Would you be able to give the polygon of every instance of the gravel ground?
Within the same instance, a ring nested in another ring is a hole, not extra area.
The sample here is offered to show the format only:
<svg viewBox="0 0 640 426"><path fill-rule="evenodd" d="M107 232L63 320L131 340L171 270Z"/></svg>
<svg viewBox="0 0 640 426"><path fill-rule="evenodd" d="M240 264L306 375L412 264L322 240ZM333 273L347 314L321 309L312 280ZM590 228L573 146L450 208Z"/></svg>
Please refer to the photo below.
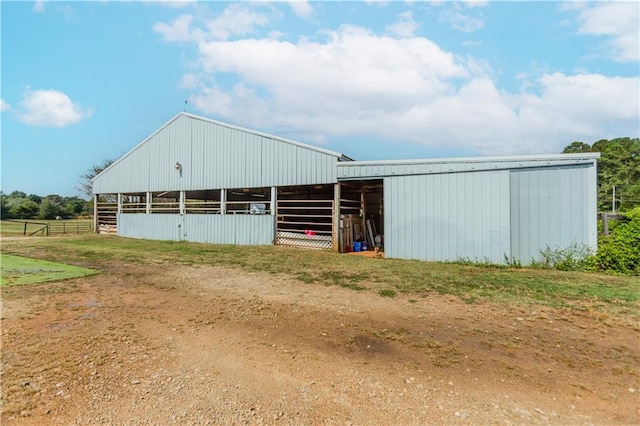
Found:
<svg viewBox="0 0 640 426"><path fill-rule="evenodd" d="M263 273L250 274L222 268L166 265L146 266L123 265L102 275L61 282L9 288L2 293L2 425L246 424L326 424L357 425L376 424L640 424L640 332L637 326L614 323L601 315L584 311L557 310L539 306L508 306L477 302L468 305L456 297L435 295L414 300L402 296L392 299L341 288L312 285Z"/></svg>

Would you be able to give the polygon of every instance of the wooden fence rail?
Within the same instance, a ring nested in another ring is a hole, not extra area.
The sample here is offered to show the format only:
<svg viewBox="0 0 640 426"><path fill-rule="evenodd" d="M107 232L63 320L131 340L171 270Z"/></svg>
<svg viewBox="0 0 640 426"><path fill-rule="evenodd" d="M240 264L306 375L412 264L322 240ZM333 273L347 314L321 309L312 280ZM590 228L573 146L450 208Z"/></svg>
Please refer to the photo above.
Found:
<svg viewBox="0 0 640 426"><path fill-rule="evenodd" d="M2 222L6 222L19 224L20 232L16 229L12 232L19 233L25 236L32 236L38 234L45 236L56 235L89 233L93 232L93 222L67 222L63 221L59 222L38 222L25 220L5 219Z"/></svg>

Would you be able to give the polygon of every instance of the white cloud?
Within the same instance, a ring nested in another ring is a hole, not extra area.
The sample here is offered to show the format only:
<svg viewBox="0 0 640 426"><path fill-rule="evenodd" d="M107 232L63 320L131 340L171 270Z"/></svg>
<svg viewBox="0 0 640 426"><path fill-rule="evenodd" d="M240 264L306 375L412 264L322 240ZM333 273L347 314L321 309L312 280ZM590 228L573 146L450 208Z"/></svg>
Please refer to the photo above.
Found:
<svg viewBox="0 0 640 426"><path fill-rule="evenodd" d="M0 99L0 111L4 112L5 111L9 111L11 108L11 106L2 99Z"/></svg>
<svg viewBox="0 0 640 426"><path fill-rule="evenodd" d="M18 113L18 119L28 125L40 126L63 127L73 124L91 116L93 112L92 110L79 105L72 102L68 96L62 92L55 90L35 90L27 89L20 103L20 110Z"/></svg>
<svg viewBox="0 0 640 426"><path fill-rule="evenodd" d="M419 25L413 18L413 14L411 11L407 11L398 15L396 22L387 26L385 31L389 34L394 35L400 37L413 37L418 29Z"/></svg>
<svg viewBox="0 0 640 426"><path fill-rule="evenodd" d="M343 26L338 29L325 32L322 41L303 39L293 42L271 38L197 41L198 65L182 77L182 86L194 91L188 102L196 111L252 127L286 134L291 137L322 142L334 137L376 137L399 143L411 143L431 147L458 148L488 155L559 152L572 140L593 141L602 138L638 134L640 79L611 77L584 72L573 75L554 73L542 68L524 76L525 84L518 90L508 92L497 89L493 64L482 58L455 56L424 37L379 35L361 27ZM220 74L232 77L237 83L226 85Z"/></svg>
<svg viewBox="0 0 640 426"><path fill-rule="evenodd" d="M244 36L253 33L257 27L266 25L270 22L266 15L257 12L248 8L245 4L239 3L233 3L217 16L211 19L202 19L199 23L203 27L194 27L195 18L191 15L187 14L180 15L169 24L162 22L156 23L153 27L154 31L162 35L165 41L170 42L200 41L207 40L227 40L232 37L237 36Z"/></svg>
<svg viewBox="0 0 640 426"><path fill-rule="evenodd" d="M45 5L44 1L40 0L41 1L35 1L33 7L33 11L39 13L45 12Z"/></svg>
<svg viewBox="0 0 640 426"><path fill-rule="evenodd" d="M479 7L483 7L487 6L489 2L485 0L470 0L466 1L461 2L466 6L470 8Z"/></svg>
<svg viewBox="0 0 640 426"><path fill-rule="evenodd" d="M597 3L588 7L581 8L578 13L578 21L580 25L578 33L583 34L605 36L609 37L606 55L623 62L640 60L640 5L634 1L626 2Z"/></svg>
<svg viewBox="0 0 640 426"><path fill-rule="evenodd" d="M314 9L312 5L306 0L295 0L288 2L290 6L296 15L302 18L309 19L314 14Z"/></svg>
<svg viewBox="0 0 640 426"><path fill-rule="evenodd" d="M191 40L195 37L191 32L190 27L193 17L190 15L181 15L176 18L169 24L160 22L155 24L153 27L154 31L162 35L165 41L172 42L183 42Z"/></svg>
<svg viewBox="0 0 640 426"><path fill-rule="evenodd" d="M167 0L169 1L161 0L143 0L144 2L172 9L178 9L193 5L197 3L197 0Z"/></svg>
<svg viewBox="0 0 640 426"><path fill-rule="evenodd" d="M442 10L439 17L440 21L451 24L452 28L464 32L469 33L474 32L484 27L484 20L481 15L474 16L464 13L457 7L447 8Z"/></svg>
<svg viewBox="0 0 640 426"><path fill-rule="evenodd" d="M226 40L231 36L240 35L240 36L250 34L254 32L256 27L266 25L269 21L267 17L250 9L239 3L234 3L225 9L221 15L207 22L207 32L211 39Z"/></svg>

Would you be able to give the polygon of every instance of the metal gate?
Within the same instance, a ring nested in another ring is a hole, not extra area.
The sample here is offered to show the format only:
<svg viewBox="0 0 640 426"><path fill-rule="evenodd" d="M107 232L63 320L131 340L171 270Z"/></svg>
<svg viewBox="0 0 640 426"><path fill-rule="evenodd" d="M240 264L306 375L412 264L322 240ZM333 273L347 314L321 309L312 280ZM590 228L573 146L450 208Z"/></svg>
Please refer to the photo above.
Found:
<svg viewBox="0 0 640 426"><path fill-rule="evenodd" d="M276 229L275 244L318 249L332 249L334 202L330 200L285 200L279 199L276 204Z"/></svg>

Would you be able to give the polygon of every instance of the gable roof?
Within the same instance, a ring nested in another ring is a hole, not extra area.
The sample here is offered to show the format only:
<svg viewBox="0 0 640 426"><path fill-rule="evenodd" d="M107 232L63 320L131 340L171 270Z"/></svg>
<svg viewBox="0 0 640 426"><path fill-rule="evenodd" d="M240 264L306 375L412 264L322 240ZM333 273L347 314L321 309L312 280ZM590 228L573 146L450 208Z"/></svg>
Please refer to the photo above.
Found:
<svg viewBox="0 0 640 426"><path fill-rule="evenodd" d="M226 128L251 134L276 141L292 145L335 157L339 161L353 161L351 158L341 153L296 141L267 133L219 121L205 117L185 112L180 112L169 120L159 128L137 145L115 161L92 179L93 181L116 166L122 161L159 133L169 126L175 121L182 117L202 121Z"/></svg>

